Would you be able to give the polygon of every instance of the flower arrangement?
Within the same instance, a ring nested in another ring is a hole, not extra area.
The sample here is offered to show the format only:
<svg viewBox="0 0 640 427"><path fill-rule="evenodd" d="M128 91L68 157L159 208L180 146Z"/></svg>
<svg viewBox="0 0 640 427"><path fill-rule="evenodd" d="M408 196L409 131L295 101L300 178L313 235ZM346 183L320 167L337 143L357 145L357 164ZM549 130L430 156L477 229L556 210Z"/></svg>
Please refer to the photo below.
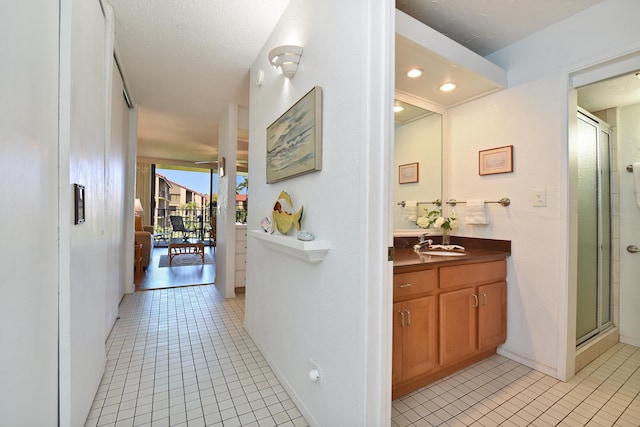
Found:
<svg viewBox="0 0 640 427"><path fill-rule="evenodd" d="M432 228L446 232L448 232L457 227L457 218L455 212L452 212L450 216L446 217L442 215L442 209L430 211L428 211L425 209L426 215L421 216L417 219L416 224L421 228Z"/></svg>

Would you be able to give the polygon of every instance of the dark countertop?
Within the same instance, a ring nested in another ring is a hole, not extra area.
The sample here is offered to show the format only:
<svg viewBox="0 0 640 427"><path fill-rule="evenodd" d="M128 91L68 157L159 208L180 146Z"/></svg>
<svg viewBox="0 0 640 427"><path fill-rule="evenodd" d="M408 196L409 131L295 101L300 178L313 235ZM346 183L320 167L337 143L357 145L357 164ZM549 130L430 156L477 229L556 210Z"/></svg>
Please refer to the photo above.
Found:
<svg viewBox="0 0 640 427"><path fill-rule="evenodd" d="M452 236L451 240L451 244L461 245L465 247L464 256L453 256L431 255L421 252L429 252L425 246L420 253L413 250L412 245L416 242L414 238L408 241L402 240L395 242L394 268L394 273L414 271L437 265L446 264L490 261L503 259L511 254L511 248L510 241L456 237Z"/></svg>

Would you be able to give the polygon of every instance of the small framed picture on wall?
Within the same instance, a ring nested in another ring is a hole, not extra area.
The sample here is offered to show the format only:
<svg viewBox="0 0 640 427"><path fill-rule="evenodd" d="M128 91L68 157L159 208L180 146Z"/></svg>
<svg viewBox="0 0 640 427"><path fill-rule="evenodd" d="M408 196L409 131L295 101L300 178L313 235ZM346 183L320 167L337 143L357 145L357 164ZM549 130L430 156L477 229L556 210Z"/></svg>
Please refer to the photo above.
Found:
<svg viewBox="0 0 640 427"><path fill-rule="evenodd" d="M419 165L416 161L416 163L405 164L399 166L399 184L415 183L419 182Z"/></svg>
<svg viewBox="0 0 640 427"><path fill-rule="evenodd" d="M505 146L479 151L479 175L485 175L505 173L513 172L513 145Z"/></svg>

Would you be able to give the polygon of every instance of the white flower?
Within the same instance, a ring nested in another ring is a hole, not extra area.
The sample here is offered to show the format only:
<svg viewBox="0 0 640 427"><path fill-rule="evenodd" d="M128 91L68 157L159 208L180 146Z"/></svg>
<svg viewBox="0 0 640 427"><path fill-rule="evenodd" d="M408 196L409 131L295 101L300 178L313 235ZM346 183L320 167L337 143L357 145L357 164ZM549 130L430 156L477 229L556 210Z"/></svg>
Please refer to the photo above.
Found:
<svg viewBox="0 0 640 427"><path fill-rule="evenodd" d="M457 220L456 213L452 212L449 217L442 216L442 212L440 209L438 210L429 211L425 208L426 216L418 217L416 224L421 228L429 228L431 227L435 229L449 231L457 227Z"/></svg>
<svg viewBox="0 0 640 427"><path fill-rule="evenodd" d="M428 228L430 224L430 222L428 218L424 216L420 216L416 221L416 224L421 228Z"/></svg>

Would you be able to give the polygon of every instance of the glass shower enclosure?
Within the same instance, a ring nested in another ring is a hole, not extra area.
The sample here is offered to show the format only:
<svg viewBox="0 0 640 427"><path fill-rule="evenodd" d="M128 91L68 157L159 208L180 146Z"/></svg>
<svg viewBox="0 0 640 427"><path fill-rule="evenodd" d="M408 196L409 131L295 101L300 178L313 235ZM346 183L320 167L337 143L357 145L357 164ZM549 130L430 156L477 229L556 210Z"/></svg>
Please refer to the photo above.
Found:
<svg viewBox="0 0 640 427"><path fill-rule="evenodd" d="M612 244L611 209L611 138L608 126L592 116L578 112L578 264L576 346L582 344L612 326L611 257Z"/></svg>

